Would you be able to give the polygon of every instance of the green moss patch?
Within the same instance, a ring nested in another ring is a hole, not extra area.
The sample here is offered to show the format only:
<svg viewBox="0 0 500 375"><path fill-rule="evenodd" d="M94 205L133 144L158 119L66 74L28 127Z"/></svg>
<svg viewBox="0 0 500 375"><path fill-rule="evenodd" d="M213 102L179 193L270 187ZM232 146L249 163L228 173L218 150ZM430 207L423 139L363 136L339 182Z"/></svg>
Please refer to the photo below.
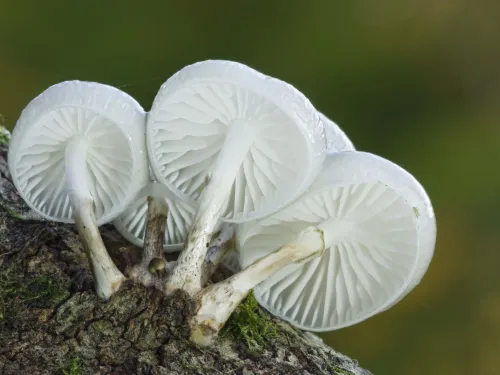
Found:
<svg viewBox="0 0 500 375"><path fill-rule="evenodd" d="M65 284L47 275L39 275L29 278L24 278L12 268L0 270L0 324L8 324L15 318L19 311L28 308L51 308L69 296L69 293Z"/></svg>
<svg viewBox="0 0 500 375"><path fill-rule="evenodd" d="M356 375L350 371L340 367L336 366L335 366L325 359L326 361L326 370L327 370L329 374L336 375Z"/></svg>
<svg viewBox="0 0 500 375"><path fill-rule="evenodd" d="M355 375L352 372L344 369L338 368L334 369L333 370L333 374L338 375Z"/></svg>
<svg viewBox="0 0 500 375"><path fill-rule="evenodd" d="M274 322L266 315L261 311L255 298L251 292L245 300L237 308L233 313L227 323L223 328L221 332L221 336L226 337L231 337L236 342L244 342L250 351L259 351L265 349L271 340L277 337L277 328Z"/></svg>
<svg viewBox="0 0 500 375"><path fill-rule="evenodd" d="M60 368L58 372L57 370L57 374L66 375L81 375L82 373L81 362L80 358L76 357L69 359L64 365L63 364Z"/></svg>

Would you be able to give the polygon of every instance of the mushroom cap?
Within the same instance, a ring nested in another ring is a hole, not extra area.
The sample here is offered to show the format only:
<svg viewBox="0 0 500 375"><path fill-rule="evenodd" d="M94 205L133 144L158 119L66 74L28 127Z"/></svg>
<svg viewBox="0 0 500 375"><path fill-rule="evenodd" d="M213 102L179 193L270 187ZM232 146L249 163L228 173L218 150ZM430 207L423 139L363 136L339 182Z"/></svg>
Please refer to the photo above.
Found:
<svg viewBox="0 0 500 375"><path fill-rule="evenodd" d="M323 126L318 114L307 98L292 86L282 81L264 75L243 64L227 61L210 60L197 63L183 68L162 85L154 101L147 123L147 146L151 164L156 179L168 187L176 194L198 199L212 171L229 129L233 124L245 122L252 133L253 142L240 167L232 187L224 218L228 221L246 221L270 214L294 199L307 189L321 169L325 156L326 143Z"/></svg>
<svg viewBox="0 0 500 375"><path fill-rule="evenodd" d="M356 150L353 144L347 136L340 128L336 123L331 120L322 113L318 111L319 116L324 126L327 145L327 154L330 154L334 152L351 151Z"/></svg>
<svg viewBox="0 0 500 375"><path fill-rule="evenodd" d="M147 187L138 194L136 200L112 223L115 227L125 239L137 246L143 247L144 243L148 206L147 197L152 195L158 199L162 199L168 210L166 222L164 241L164 250L168 252L174 252L182 249L186 238L191 227L198 206L194 201L182 200L166 188L161 189L153 192ZM158 190L161 186L155 182L152 186L154 190Z"/></svg>
<svg viewBox="0 0 500 375"><path fill-rule="evenodd" d="M82 176L89 184L94 203L94 209L97 225L112 221L129 205L135 195L147 180L147 155L145 145L145 112L131 96L111 86L92 82L66 81L50 87L30 102L23 111L12 134L8 157L13 181L21 196L34 211L49 220L70 223L74 222L70 200L67 190L65 156L66 146L77 137L89 143L86 162L88 176Z"/></svg>
<svg viewBox="0 0 500 375"><path fill-rule="evenodd" d="M236 236L241 265L245 267L291 240L299 231L309 226L326 222L325 240L327 247L323 256L303 264L293 264L282 269L256 287L254 293L258 302L272 313L303 329L313 331L326 331L349 326L366 319L390 307L406 295L416 286L427 270L434 251L436 228L434 212L427 194L415 178L394 163L369 153L351 151L329 155L324 168L307 193L284 209L263 220L242 225Z"/></svg>

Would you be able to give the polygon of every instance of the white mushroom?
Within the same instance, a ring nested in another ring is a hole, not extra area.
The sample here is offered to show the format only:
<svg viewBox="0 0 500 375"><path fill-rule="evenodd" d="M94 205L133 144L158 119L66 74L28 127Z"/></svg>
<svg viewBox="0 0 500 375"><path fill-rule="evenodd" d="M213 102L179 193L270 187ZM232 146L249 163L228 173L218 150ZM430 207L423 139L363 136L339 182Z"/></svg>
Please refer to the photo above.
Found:
<svg viewBox="0 0 500 375"><path fill-rule="evenodd" d="M95 277L97 295L106 299L119 288L124 278L107 253L99 233L97 226L113 220L127 207L147 179L147 160L144 135L145 113L138 103L127 94L110 86L91 82L69 81L52 86L28 104L22 113L13 132L9 152L9 167L15 185L22 197L33 210L48 220L70 223L75 223L90 259Z"/></svg>
<svg viewBox="0 0 500 375"><path fill-rule="evenodd" d="M192 231L166 286L167 293L180 288L193 295L201 289L202 267L211 238L218 228L220 218L236 222L259 218L273 213L297 197L308 188L319 171L325 156L326 145L323 127L316 111L305 97L293 87L281 81L265 76L242 64L225 61L206 61L186 67L174 75L161 87L148 117L147 132L148 151L155 178L181 196L187 195L199 201L200 206L195 217Z"/></svg>
<svg viewBox="0 0 500 375"><path fill-rule="evenodd" d="M272 313L303 329L313 331L325 331L352 325L388 308L401 299L416 286L427 269L434 251L436 228L433 210L428 197L421 185L408 173L391 162L371 154L359 152L346 152L329 155L324 169L307 193L283 210L255 224L242 225L237 237L241 264L246 267L293 237L294 233L312 225L324 231L326 251L322 257L301 265L292 265L282 269L256 287L254 293L259 303Z"/></svg>
<svg viewBox="0 0 500 375"><path fill-rule="evenodd" d="M324 331L354 324L390 307L410 291L423 276L433 254L435 238L435 220L431 204L424 190L412 176L391 162L371 154L356 152L344 152L329 156L324 169L307 193L281 211L258 222L244 224L238 231L237 239L243 271L222 282L206 288L198 297L198 311L191 321L191 340L201 345L210 345L236 306L254 286L256 299L272 313L303 329L314 331Z"/></svg>

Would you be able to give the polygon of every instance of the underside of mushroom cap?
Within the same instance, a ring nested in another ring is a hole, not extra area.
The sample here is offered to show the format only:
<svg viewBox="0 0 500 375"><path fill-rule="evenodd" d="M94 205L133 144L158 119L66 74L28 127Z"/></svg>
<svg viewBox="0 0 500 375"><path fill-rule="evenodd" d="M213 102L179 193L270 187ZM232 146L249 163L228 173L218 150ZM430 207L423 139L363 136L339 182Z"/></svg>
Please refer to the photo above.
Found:
<svg viewBox="0 0 500 375"><path fill-rule="evenodd" d="M327 146L326 147L327 153L330 154L336 152L350 151L354 151L355 147L351 141L338 125L327 117L322 113L318 112L320 118L324 125Z"/></svg>
<svg viewBox="0 0 500 375"><path fill-rule="evenodd" d="M88 145L86 167L88 176L80 176L88 184L94 203L94 211L98 225L112 220L124 210L147 180L147 159L145 147L145 113L139 104L127 94L113 87L93 82L67 81L50 87L29 103L22 113L13 132L9 153L9 166L15 185L23 198L33 210L48 219L63 222L73 222L73 211L67 189L65 155L66 148L73 141L81 141Z"/></svg>
<svg viewBox="0 0 500 375"><path fill-rule="evenodd" d="M181 199L167 189L163 189L155 194L151 189L143 189L138 195L136 199L113 223L122 236L135 245L140 247L144 246L148 206L147 197L150 196L163 200L164 204L168 209L164 239L164 250L168 252L174 252L182 249L187 236L192 224L194 216L196 212L197 205L193 200ZM159 185L155 183L155 188Z"/></svg>
<svg viewBox="0 0 500 375"><path fill-rule="evenodd" d="M412 290L420 281L426 272L433 257L436 239L436 221L434 211L429 197L422 185L408 172L390 161L375 155L363 152L347 152L334 158L328 157L325 163L323 172L319 175L311 187L311 191L333 184L349 181L353 183L360 181L379 178L405 198L413 208L415 215L418 219L419 247L416 270L407 289L395 303ZM359 174L350 174L350 170L359 171ZM342 175L351 175L350 180ZM358 167L366 163L363 167Z"/></svg>
<svg viewBox="0 0 500 375"><path fill-rule="evenodd" d="M233 183L224 218L230 221L245 221L272 213L301 194L310 184L320 170L324 158L326 143L322 124L316 111L309 101L297 90L287 83L264 75L244 65L235 62L214 60L197 63L184 68L169 79L160 89L148 117L147 136L148 151L155 177L178 194L197 199L209 180L213 168L230 128L236 124L249 130L241 137L251 137L249 148Z"/></svg>
<svg viewBox="0 0 500 375"><path fill-rule="evenodd" d="M328 156L324 169L308 192L284 209L261 221L243 225L238 232L237 239L241 265L245 267L287 242L304 228L326 222L331 229L325 236L330 244L322 257L300 265L296 264L284 268L255 288L254 293L260 304L274 314L303 329L314 331L325 331L349 326L387 309L409 292L420 280L427 269L434 250L435 234L435 220L431 204L424 190L412 176L394 164L377 156L360 152L345 152Z"/></svg>

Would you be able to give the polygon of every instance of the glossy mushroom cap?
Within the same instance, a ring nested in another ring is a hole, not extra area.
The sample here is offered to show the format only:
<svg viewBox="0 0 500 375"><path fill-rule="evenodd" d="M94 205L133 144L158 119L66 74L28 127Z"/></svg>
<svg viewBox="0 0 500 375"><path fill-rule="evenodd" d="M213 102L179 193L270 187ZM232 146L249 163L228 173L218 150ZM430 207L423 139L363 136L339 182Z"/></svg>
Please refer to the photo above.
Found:
<svg viewBox="0 0 500 375"><path fill-rule="evenodd" d="M242 129L233 135L236 142L242 142L242 147L235 147L243 156L226 155L230 159L244 158L237 170L228 199L224 217L231 221L245 221L272 213L301 194L312 182L319 171L324 160L326 144L323 127L316 111L307 99L292 86L284 82L264 75L242 64L233 62L212 60L197 63L184 68L169 79L161 88L155 99L148 119L147 138L148 150L155 177L177 194L197 199L211 177L212 169L234 126Z"/></svg>
<svg viewBox="0 0 500 375"><path fill-rule="evenodd" d="M94 202L94 210L98 226L115 218L128 206L147 179L147 161L144 136L145 114L142 108L132 97L114 87L92 82L69 81L57 84L49 88L29 103L22 113L12 134L12 139L9 150L9 166L14 184L23 198L33 210L47 219L62 222L74 222L67 183L68 166L66 165L65 150L72 141L81 140L87 149L87 159L86 163L87 175L75 176L78 181L88 186Z"/></svg>
<svg viewBox="0 0 500 375"><path fill-rule="evenodd" d="M287 242L301 230L314 224L324 230L326 250L322 257L301 265L289 265L255 288L254 292L258 302L272 313L303 329L314 331L326 331L352 325L384 310L391 306L411 291L423 276L433 255L436 231L434 213L428 197L421 185L408 173L391 162L371 154L360 152L345 152L329 155L322 172L308 191L291 205L271 216L256 223L249 223L241 227L237 236L241 265L245 267Z"/></svg>

